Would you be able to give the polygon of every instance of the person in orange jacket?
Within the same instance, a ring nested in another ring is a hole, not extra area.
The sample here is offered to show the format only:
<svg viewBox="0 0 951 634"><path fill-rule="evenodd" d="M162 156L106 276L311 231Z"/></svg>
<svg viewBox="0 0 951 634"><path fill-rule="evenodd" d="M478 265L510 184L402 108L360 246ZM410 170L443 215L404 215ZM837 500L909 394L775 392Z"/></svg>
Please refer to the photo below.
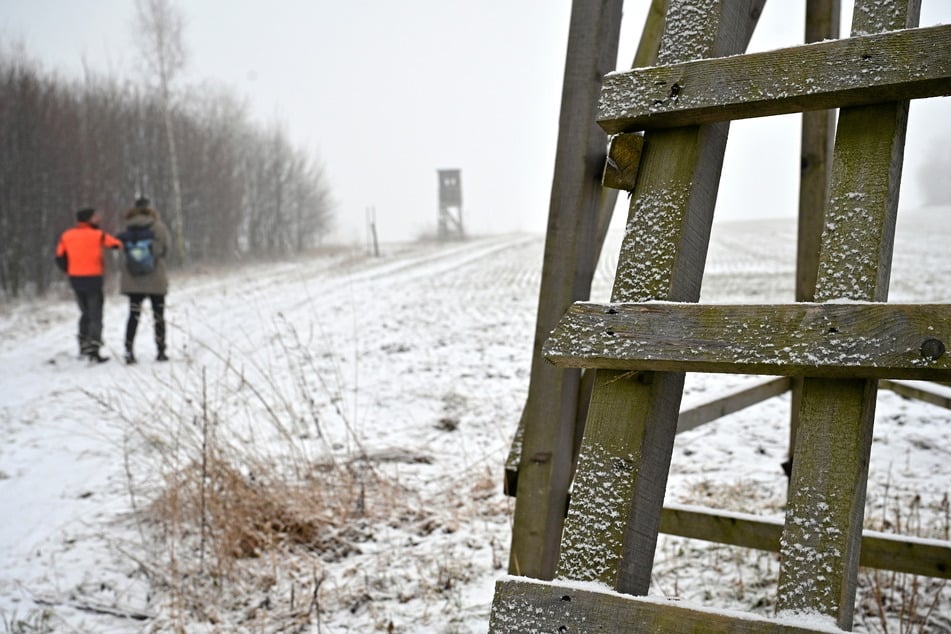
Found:
<svg viewBox="0 0 951 634"><path fill-rule="evenodd" d="M102 344L102 323L104 300L103 284L104 266L102 250L106 248L118 249L122 246L119 240L99 228L100 216L94 208L84 208L76 212L77 224L63 233L60 238L56 250L56 263L68 276L80 309L79 332L78 336L81 355L96 363L108 362L108 357L101 356L99 351Z"/></svg>

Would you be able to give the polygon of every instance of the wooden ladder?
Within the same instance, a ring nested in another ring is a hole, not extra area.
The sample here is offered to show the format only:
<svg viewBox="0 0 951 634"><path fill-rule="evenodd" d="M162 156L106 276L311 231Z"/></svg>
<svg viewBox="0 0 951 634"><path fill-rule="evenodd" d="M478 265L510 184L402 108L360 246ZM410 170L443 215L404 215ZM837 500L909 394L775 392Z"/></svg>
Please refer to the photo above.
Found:
<svg viewBox="0 0 951 634"><path fill-rule="evenodd" d="M602 83L598 122L606 132L626 137L644 129L627 224L610 304L575 304L545 343L545 356L558 367L597 368L554 581L509 577L497 584L489 632L690 631L719 632L815 632L814 622L799 615L827 617L828 626L851 630L861 541L877 379L906 378L948 381L951 367L944 344L951 336L951 306L886 304L909 99L951 94L951 27L916 28L920 1L856 1L852 38L742 56L762 0L678 0L669 3L658 66L611 74ZM780 539L779 621L642 598L648 590L686 371L779 375L801 379L796 442L786 519ZM765 306L697 305L729 123L733 119L840 108L831 182L820 244L815 302Z"/></svg>

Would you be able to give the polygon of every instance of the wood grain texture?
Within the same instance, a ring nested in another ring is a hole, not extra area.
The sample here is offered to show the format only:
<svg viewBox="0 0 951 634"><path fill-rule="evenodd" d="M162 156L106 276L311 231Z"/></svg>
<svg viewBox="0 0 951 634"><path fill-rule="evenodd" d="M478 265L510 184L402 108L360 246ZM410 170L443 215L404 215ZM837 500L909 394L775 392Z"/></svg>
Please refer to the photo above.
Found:
<svg viewBox="0 0 951 634"><path fill-rule="evenodd" d="M613 135L608 142L607 158L602 176L602 186L609 188L632 191L635 185L644 141L643 133Z"/></svg>
<svg viewBox="0 0 951 634"><path fill-rule="evenodd" d="M541 346L550 329L571 302L589 297L593 274L603 238L598 217L604 205L604 191L600 183L606 137L593 121L600 84L599 77L616 64L622 0L605 0L597 3L573 1L569 30L555 164L535 334L529 391L519 433L521 443L518 470L518 484L509 567L511 573L551 579L557 559L568 489L572 470L580 371L553 368L541 357Z"/></svg>
<svg viewBox="0 0 951 634"><path fill-rule="evenodd" d="M648 590L662 504L683 387L684 373L656 373L630 379L619 372L597 371L564 533L557 574L566 578L597 581L629 594L644 594ZM646 136L637 181L631 198L626 235L623 242L612 297L615 302L654 299L698 300L728 126L723 124L659 131ZM763 0L732 2L705 0L701 2L670 2L660 58L660 63L744 51Z"/></svg>
<svg viewBox="0 0 951 634"><path fill-rule="evenodd" d="M655 598L641 598L596 591L571 585L508 577L497 582L494 602L490 618L489 631L510 634L546 633L587 634L598 632L617 634L640 632L661 632L687 634L803 634L818 632L842 632L829 621L829 627L809 627L741 612L709 610L693 604Z"/></svg>
<svg viewBox="0 0 951 634"><path fill-rule="evenodd" d="M783 521L752 515L670 505L663 510L660 530L666 534L773 552L779 552ZM862 539L861 566L945 579L951 578L951 542L915 538L870 531L864 531Z"/></svg>
<svg viewBox="0 0 951 634"><path fill-rule="evenodd" d="M877 383L868 379L831 380L808 378L803 381L785 527L783 531L777 609L782 612L832 615L841 629L852 629L864 517L867 479L873 433ZM875 302L887 301L909 102L917 93L909 84L890 96L883 94L876 104L841 109L834 151L829 203L826 207L815 296L821 302L841 299ZM905 36L942 39L933 46L946 49L951 38L933 29L905 30L918 25L921 0L908 0L884 3L877 0L858 0L853 9L852 41L859 43L866 33L893 31L867 42L873 46L852 63L854 76L864 76L860 83L877 84L879 72L863 73L865 61L886 59L917 73L917 63L930 55L929 43L924 50L900 49L908 43L898 41ZM951 62L951 57L944 53L944 64Z"/></svg>
<svg viewBox="0 0 951 634"><path fill-rule="evenodd" d="M609 134L828 109L850 107L908 99L951 95L951 24L931 27L860 36L752 54L701 60L615 73L605 76L598 108L598 123Z"/></svg>
<svg viewBox="0 0 951 634"><path fill-rule="evenodd" d="M605 368L618 370L679 371L851 378L898 378L947 381L951 376L951 356L945 352L946 341L951 342L951 304L803 303L780 305L706 305L658 302L601 304L578 302L571 307L553 331L543 350L547 359L559 367Z"/></svg>

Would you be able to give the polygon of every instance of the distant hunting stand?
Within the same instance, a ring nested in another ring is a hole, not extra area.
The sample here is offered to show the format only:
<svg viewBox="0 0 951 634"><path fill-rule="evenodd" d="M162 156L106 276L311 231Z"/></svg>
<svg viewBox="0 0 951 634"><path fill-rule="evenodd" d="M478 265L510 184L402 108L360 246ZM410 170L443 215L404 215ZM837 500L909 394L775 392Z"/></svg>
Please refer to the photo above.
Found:
<svg viewBox="0 0 951 634"><path fill-rule="evenodd" d="M912 391L892 379L951 381L951 360L944 346L951 336L951 305L891 305L887 300L909 99L951 95L951 26L917 28L921 0L857 0L850 38L839 39L839 0L806 1L806 46L743 55L766 0L654 0L631 71L608 74L616 62L622 2L575 0L572 5L558 141L528 397L505 474L508 492L517 493L509 573L496 587L490 632L587 632L602 631L807 632L820 625L803 614L851 630L859 565L943 578L951 578L951 543L863 535L866 485L878 386L948 407L947 399L927 390ZM698 301L730 120L803 112L796 303L781 305L700 305ZM662 506L676 433L792 389L790 454L793 458L785 521ZM777 606L782 621L646 599L659 532L781 553ZM585 303L619 188L630 192L629 214L610 304ZM772 375L782 377L688 412L679 412L685 371ZM601 583L607 590L578 586L578 581Z"/></svg>
<svg viewBox="0 0 951 634"><path fill-rule="evenodd" d="M439 192L439 210L437 238L441 241L452 239L460 239L464 237L462 214L461 170L455 169L438 170Z"/></svg>

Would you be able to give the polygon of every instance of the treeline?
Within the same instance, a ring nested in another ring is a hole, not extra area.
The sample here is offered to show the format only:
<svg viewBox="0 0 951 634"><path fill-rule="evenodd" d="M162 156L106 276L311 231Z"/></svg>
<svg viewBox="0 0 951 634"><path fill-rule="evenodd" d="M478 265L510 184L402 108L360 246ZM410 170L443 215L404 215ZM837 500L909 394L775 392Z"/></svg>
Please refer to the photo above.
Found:
<svg viewBox="0 0 951 634"><path fill-rule="evenodd" d="M170 228L173 185L163 107L158 90L106 78L67 82L45 72L24 56L0 52L0 296L16 296L26 291L42 294L60 276L51 257L59 234L74 223L77 208L96 206L103 214L103 229L119 231L124 214L138 195L147 196ZM184 263L250 256L272 256L299 252L318 244L332 226L330 190L320 166L305 152L292 146L280 125L264 129L252 123L244 106L232 95L222 90L191 89L176 101L170 113L180 186ZM169 263L183 265L175 248Z"/></svg>

